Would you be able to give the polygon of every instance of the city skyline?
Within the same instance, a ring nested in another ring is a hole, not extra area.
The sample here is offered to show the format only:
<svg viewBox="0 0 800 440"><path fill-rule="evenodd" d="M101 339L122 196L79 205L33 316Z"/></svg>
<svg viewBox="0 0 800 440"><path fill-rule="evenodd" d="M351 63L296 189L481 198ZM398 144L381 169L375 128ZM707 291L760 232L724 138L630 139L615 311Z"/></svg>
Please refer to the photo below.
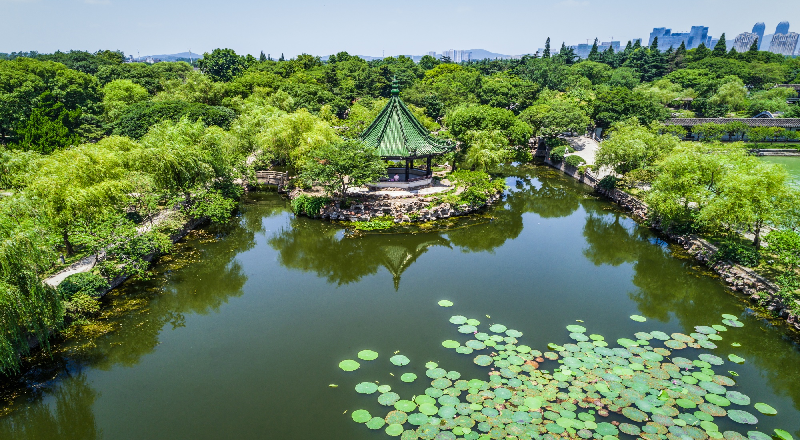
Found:
<svg viewBox="0 0 800 440"><path fill-rule="evenodd" d="M544 2L501 1L484 11L474 0L434 2L412 0L401 6L368 4L362 1L347 1L334 4L319 0L278 4L259 3L252 0L230 0L223 9L214 2L199 0L190 8L174 0L75 0L69 3L50 0L0 0L4 15L4 25L0 30L0 52L26 51L33 50L44 53L70 49L95 51L99 49L121 50L128 54L152 55L186 52L203 53L218 47L229 47L242 54L258 55L261 51L289 58L304 52L324 56L341 51L368 56L422 55L438 48L481 48L508 55L535 53L549 36L556 50L563 42L570 46L592 43L596 37L602 42L621 41L623 46L627 41L642 38L644 43L654 27L667 27L676 32L686 32L698 23L709 28L709 34L717 37L724 32L729 40L752 27L754 21L766 22L770 31L777 23L793 18L782 12L797 6L793 0L776 0L770 10L759 11L757 16L744 15L721 17L715 0L684 1L676 0L673 6L655 16L639 2L620 0L606 2L571 0ZM735 10L737 2L744 8L745 2L732 1L725 4ZM32 24L30 16L38 17Z"/></svg>

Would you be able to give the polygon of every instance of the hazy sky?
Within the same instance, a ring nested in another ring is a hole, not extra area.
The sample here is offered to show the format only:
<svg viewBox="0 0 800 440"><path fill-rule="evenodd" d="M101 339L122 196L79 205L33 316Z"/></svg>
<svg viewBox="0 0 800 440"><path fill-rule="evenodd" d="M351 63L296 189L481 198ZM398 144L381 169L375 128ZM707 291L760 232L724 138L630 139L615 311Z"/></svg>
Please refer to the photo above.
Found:
<svg viewBox="0 0 800 440"><path fill-rule="evenodd" d="M0 0L0 52L118 49L128 54L171 54L190 50L200 53L219 47L230 47L241 53L257 54L262 50L276 57L283 53L288 57L304 52L316 55L326 55L344 50L352 54L371 55L421 54L448 49L483 49L505 54L534 53L549 35L556 47L563 41L575 44L597 37L601 40L647 38L653 27L668 27L676 31L688 31L691 25L706 25L715 37L725 31L730 40L742 31L750 31L756 21L764 21L770 34L782 19L792 22L794 31L800 30L800 0L772 0L760 4L741 0L558 0L552 1L526 0L464 1L296 0L283 1L229 0L220 1L134 0Z"/></svg>

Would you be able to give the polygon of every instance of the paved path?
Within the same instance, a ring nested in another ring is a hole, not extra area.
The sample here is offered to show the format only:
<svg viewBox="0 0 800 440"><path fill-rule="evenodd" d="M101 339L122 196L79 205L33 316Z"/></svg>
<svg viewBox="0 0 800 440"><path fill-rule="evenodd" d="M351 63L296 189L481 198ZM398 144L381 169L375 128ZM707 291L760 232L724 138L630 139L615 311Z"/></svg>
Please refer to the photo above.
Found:
<svg viewBox="0 0 800 440"><path fill-rule="evenodd" d="M581 137L566 138L572 148L575 149L575 153L569 155L576 155L583 158L588 165L594 165L596 153L599 149L599 144L593 139L583 136L579 136Z"/></svg>
<svg viewBox="0 0 800 440"><path fill-rule="evenodd" d="M439 184L437 185L417 190L370 191L365 188L348 188L348 194L359 195L363 194L372 195L386 195L392 198L400 198L418 196L425 196L445 192L451 190L453 186Z"/></svg>

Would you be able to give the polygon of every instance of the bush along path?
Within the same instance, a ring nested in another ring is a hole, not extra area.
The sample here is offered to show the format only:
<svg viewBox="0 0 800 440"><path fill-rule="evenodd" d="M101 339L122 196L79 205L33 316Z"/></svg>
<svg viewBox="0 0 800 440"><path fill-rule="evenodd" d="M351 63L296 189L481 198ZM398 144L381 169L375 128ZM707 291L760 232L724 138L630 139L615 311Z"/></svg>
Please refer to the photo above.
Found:
<svg viewBox="0 0 800 440"><path fill-rule="evenodd" d="M621 190L605 185L604 179L599 179L588 170L583 170L562 162L555 162L548 157L545 161L546 164L581 182L590 186L599 194L603 195L622 208L632 213L634 217L641 221L648 221L651 227L675 243L681 246L694 258L716 273L733 291L738 292L789 324L790 328L800 331L800 316L780 293L780 287L755 271L742 265L721 258L717 255L720 251L718 247L697 235L673 233L664 229L657 221L650 221L650 213L647 204L635 197Z"/></svg>

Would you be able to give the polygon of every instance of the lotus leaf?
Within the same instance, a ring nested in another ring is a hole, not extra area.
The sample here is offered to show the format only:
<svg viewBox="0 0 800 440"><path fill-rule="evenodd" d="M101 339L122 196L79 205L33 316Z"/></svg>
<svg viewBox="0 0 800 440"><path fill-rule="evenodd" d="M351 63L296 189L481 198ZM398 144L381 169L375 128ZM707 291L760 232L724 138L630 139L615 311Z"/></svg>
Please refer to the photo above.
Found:
<svg viewBox="0 0 800 440"><path fill-rule="evenodd" d="M758 423L758 419L753 415L745 411L739 410L729 410L728 413L728 417L735 422L743 424L749 424L753 425Z"/></svg>
<svg viewBox="0 0 800 440"><path fill-rule="evenodd" d="M774 429L775 434L781 439L784 440L793 440L793 436L788 432L784 430L780 429Z"/></svg>
<svg viewBox="0 0 800 440"><path fill-rule="evenodd" d="M339 368L343 370L348 372L357 370L360 366L361 365L357 362L353 360L344 360L339 363Z"/></svg>
<svg viewBox="0 0 800 440"><path fill-rule="evenodd" d="M477 333L477 327L470 325L463 325L458 328L458 332L464 334Z"/></svg>
<svg viewBox="0 0 800 440"><path fill-rule="evenodd" d="M734 354L729 354L728 358L729 358L730 361L739 364L741 364L745 362L745 359Z"/></svg>
<svg viewBox="0 0 800 440"><path fill-rule="evenodd" d="M392 390L390 385L380 385L378 388L378 392L382 393L386 393Z"/></svg>
<svg viewBox="0 0 800 440"><path fill-rule="evenodd" d="M460 315L454 315L456 316L452 316L449 320L450 323L458 325L463 325L461 324L467 323L466 322L468 318L465 317Z"/></svg>
<svg viewBox="0 0 800 440"><path fill-rule="evenodd" d="M413 373L406 373L401 376L400 380L407 383L411 383L417 379L417 375Z"/></svg>
<svg viewBox="0 0 800 440"><path fill-rule="evenodd" d="M378 402L382 405L387 406L393 406L399 399L400 401L400 396L396 393L392 392L382 393L378 398Z"/></svg>
<svg viewBox="0 0 800 440"><path fill-rule="evenodd" d="M748 431L748 438L751 440L772 440L772 437L768 435L758 431ZM791 440L791 436L788 438L784 440Z"/></svg>
<svg viewBox="0 0 800 440"><path fill-rule="evenodd" d="M399 436L403 433L404 429L402 425L403 424L391 424L385 429L385 433L390 436Z"/></svg>
<svg viewBox="0 0 800 440"><path fill-rule="evenodd" d="M751 401L750 397L737 391L728 391L726 394L726 398L732 403L738 405L749 405Z"/></svg>
<svg viewBox="0 0 800 440"><path fill-rule="evenodd" d="M433 404L429 403L427 403L419 405L419 411L423 414L428 416L432 416L438 412L438 408Z"/></svg>
<svg viewBox="0 0 800 440"><path fill-rule="evenodd" d="M372 394L378 390L378 385L372 382L363 382L356 385L355 389L358 393L365 394Z"/></svg>
<svg viewBox="0 0 800 440"><path fill-rule="evenodd" d="M446 348L450 348L452 349L456 348L460 346L460 344L458 341L450 340L446 340L442 342L442 346Z"/></svg>
<svg viewBox="0 0 800 440"><path fill-rule="evenodd" d="M759 403L754 404L754 408L763 414L768 415L775 415L777 414L777 410L771 406L767 404L759 402Z"/></svg>
<svg viewBox="0 0 800 440"><path fill-rule="evenodd" d="M366 423L366 425L369 429L376 430L381 428L385 425L385 421L383 418L375 417L374 417Z"/></svg>
<svg viewBox="0 0 800 440"><path fill-rule="evenodd" d="M365 423L369 421L372 417L370 413L366 410L361 409L363 410L357 410L352 413L351 416L354 421L358 423Z"/></svg>
<svg viewBox="0 0 800 440"><path fill-rule="evenodd" d="M632 315L631 314L630 319L637 322L645 322L647 319L645 317L638 315Z"/></svg>
<svg viewBox="0 0 800 440"><path fill-rule="evenodd" d="M451 301L447 300L442 300L438 302L438 305L442 307L449 307L453 306L453 303Z"/></svg>
<svg viewBox="0 0 800 440"><path fill-rule="evenodd" d="M490 326L489 330L495 333L502 333L506 331L507 327L501 324L494 324Z"/></svg>
<svg viewBox="0 0 800 440"><path fill-rule="evenodd" d="M412 411L416 408L417 404L411 401L407 400L398 400L394 405L395 409L403 412L408 413Z"/></svg>
<svg viewBox="0 0 800 440"><path fill-rule="evenodd" d="M409 358L403 355L395 355L390 358L390 362L395 365L398 366L404 366L410 363L410 362Z"/></svg>
<svg viewBox="0 0 800 440"><path fill-rule="evenodd" d="M409 415L408 419L408 423L415 426L419 426L424 424L428 422L429 418L429 416L421 413L414 413Z"/></svg>

